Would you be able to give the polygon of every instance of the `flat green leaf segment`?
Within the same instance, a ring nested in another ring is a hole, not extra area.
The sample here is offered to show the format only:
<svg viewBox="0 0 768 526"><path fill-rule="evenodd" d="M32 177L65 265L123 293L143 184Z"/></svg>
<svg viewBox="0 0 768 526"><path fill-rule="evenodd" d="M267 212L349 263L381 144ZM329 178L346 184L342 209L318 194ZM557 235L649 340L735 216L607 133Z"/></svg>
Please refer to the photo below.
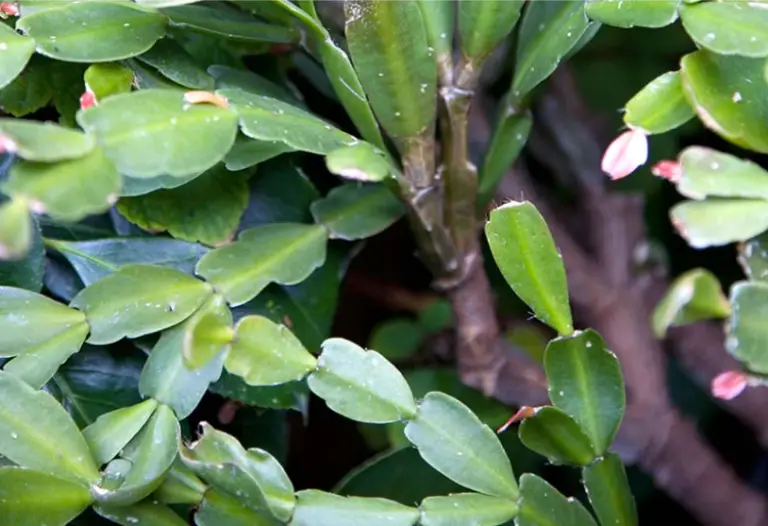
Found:
<svg viewBox="0 0 768 526"><path fill-rule="evenodd" d="M478 206L484 206L493 199L497 186L519 155L527 141L532 125L532 118L530 112L517 111L509 106L499 115L490 144L479 173L478 200Z"/></svg>
<svg viewBox="0 0 768 526"><path fill-rule="evenodd" d="M76 482L86 486L97 481L100 476L84 438L63 407L47 392L35 390L16 377L4 372L0 372L0 397L4 402L0 409L0 455L23 467L40 471L47 474Z"/></svg>
<svg viewBox="0 0 768 526"><path fill-rule="evenodd" d="M435 469L455 482L467 488L489 495L515 500L518 495L518 489L509 460L495 433L486 425L464 404L452 397L439 392L430 392L422 399L415 417L409 421L405 429L405 434L408 439L418 450L423 459Z"/></svg>
<svg viewBox="0 0 768 526"><path fill-rule="evenodd" d="M736 145L763 153L768 152L768 102L763 95L764 73L764 60L759 59L720 55L703 49L683 57L681 61L681 75L687 97L703 124L713 131Z"/></svg>
<svg viewBox="0 0 768 526"><path fill-rule="evenodd" d="M157 504L146 499L145 501L128 506L110 506L98 505L94 506L94 510L102 517L122 526L134 526L137 524L149 526L186 526L188 523L168 507L161 504Z"/></svg>
<svg viewBox="0 0 768 526"><path fill-rule="evenodd" d="M95 283L82 291L72 300L71 306L83 311L91 327L90 343L101 345L115 342L125 337L134 338L159 331L183 321L199 308L212 293L210 285L177 270L149 265L132 265L127 266Z"/></svg>
<svg viewBox="0 0 768 526"><path fill-rule="evenodd" d="M16 467L0 467L0 515L6 523L21 526L38 526L44 524L52 526L67 525L91 503L91 496L88 489L79 484L38 471Z"/></svg>
<svg viewBox="0 0 768 526"><path fill-rule="evenodd" d="M385 230L402 217L405 211L404 205L392 192L387 186L379 184L362 184L349 183L335 188L323 199L313 202L311 206L311 212L316 222L326 227L330 233L330 239L357 240L373 236Z"/></svg>
<svg viewBox="0 0 768 526"><path fill-rule="evenodd" d="M152 398L133 406L118 409L100 416L95 422L84 429L83 434L90 449L94 459L98 465L103 465L115 458L122 450L139 432L143 428L158 406L158 402Z"/></svg>
<svg viewBox="0 0 768 526"><path fill-rule="evenodd" d="M251 167L287 152L293 151L293 148L281 142L273 141L265 141L253 140L243 134L237 137L233 147L225 157L224 161L227 169L233 171L243 170Z"/></svg>
<svg viewBox="0 0 768 526"><path fill-rule="evenodd" d="M428 129L434 121L436 109L437 66L434 51L430 48L424 18L418 1L408 0L393 2L386 0L376 0L370 1L352 0L345 3L346 26L345 30L352 60L372 107L382 126L391 136L398 138L414 136Z"/></svg>
<svg viewBox="0 0 768 526"><path fill-rule="evenodd" d="M85 323L85 317L82 312L72 309L39 294L30 291L9 287L0 287L0 357L8 357L37 352L46 346L48 342Z"/></svg>
<svg viewBox="0 0 768 526"><path fill-rule="evenodd" d="M5 260L17 261L23 259L29 252L32 246L34 226L27 201L21 198L15 198L0 204L0 261Z"/></svg>
<svg viewBox="0 0 768 526"><path fill-rule="evenodd" d="M145 264L163 267L174 268L190 275L194 274L194 268L198 260L209 251L203 246L179 240L157 237L135 238L127 237L125 238L110 238L87 241L74 242L49 239L45 242L68 260L85 286L89 286L100 279L114 273L126 266L138 264Z"/></svg>
<svg viewBox="0 0 768 526"><path fill-rule="evenodd" d="M569 335L573 330L573 326L569 302L565 270L562 260L544 219L531 202L511 202L491 212L490 220L485 227L485 233L494 259L502 274L512 289L533 311L537 318L551 326L562 335Z"/></svg>
<svg viewBox="0 0 768 526"><path fill-rule="evenodd" d="M351 342L336 337L323 342L322 352L317 361L317 370L308 377L308 385L315 394L326 401L327 405L336 412L356 421L374 423L386 423L411 418L416 412L416 403L408 384L398 369L377 352L365 350Z"/></svg>
<svg viewBox="0 0 768 526"><path fill-rule="evenodd" d="M78 113L77 118L79 124L88 132L94 135L120 173L131 177L144 178L166 175L181 177L203 172L221 161L233 145L237 131L237 116L232 110L211 105L185 103L183 91L157 89L148 89L109 97L98 105Z"/></svg>
<svg viewBox="0 0 768 526"><path fill-rule="evenodd" d="M515 521L517 526L597 526L597 522L580 502L574 499L568 499L546 481L535 475L529 474L523 474L520 480L520 486L521 498L519 502L519 511Z"/></svg>
<svg viewBox="0 0 768 526"><path fill-rule="evenodd" d="M235 336L232 326L233 322L233 317L224 297L216 293L188 320L184 323L183 346L184 363L189 369L196 370L204 367L219 356L227 352L230 344Z"/></svg>
<svg viewBox="0 0 768 526"><path fill-rule="evenodd" d="M624 122L633 128L641 129L647 134L654 134L663 133L676 128L683 124L695 116L694 110L686 99L679 71L663 73L647 85L626 104L624 118ZM652 4L649 2L642 2L646 4Z"/></svg>
<svg viewBox="0 0 768 526"><path fill-rule="evenodd" d="M465 55L473 60L483 59L511 32L520 16L520 12L524 4L522 0L488 0L481 2L477 2L470 0L459 1L458 12L458 25L462 49Z"/></svg>
<svg viewBox="0 0 768 526"><path fill-rule="evenodd" d="M34 53L36 45L33 39L18 34L11 28L4 24L0 24L0 46L3 50L2 61L0 61L0 88L6 87L23 71L29 60Z"/></svg>
<svg viewBox="0 0 768 526"><path fill-rule="evenodd" d="M20 19L16 27L35 40L38 52L49 57L71 62L106 62L128 58L145 52L159 39L165 34L166 18L161 14L124 2L89 1L80 3L67 3L58 8L41 10Z"/></svg>
<svg viewBox="0 0 768 526"><path fill-rule="evenodd" d="M359 142L353 145L342 147L332 151L326 156L326 166L330 172L344 178L358 181L371 182L381 181L391 176L394 171L384 153L369 143Z"/></svg>
<svg viewBox="0 0 768 526"><path fill-rule="evenodd" d="M768 373L768 355L766 343L768 339L768 328L764 322L765 317L768 313L768 285L761 282L739 282L732 287L730 297L732 313L727 325L726 349L750 370L757 373L764 374Z"/></svg>
<svg viewBox="0 0 768 526"><path fill-rule="evenodd" d="M768 57L768 11L755 4L739 1L729 1L697 4L682 3L680 7L680 16L685 30L698 45L721 55L739 55L749 57Z"/></svg>
<svg viewBox="0 0 768 526"><path fill-rule="evenodd" d="M184 48L173 40L165 38L156 43L150 50L138 57L139 60L155 69L161 74L170 80L180 85L191 89L210 90L214 89L214 78L202 68Z"/></svg>
<svg viewBox="0 0 768 526"><path fill-rule="evenodd" d="M768 172L749 160L745 160L704 147L693 146L683 150L679 157L681 172L679 179L675 182L678 192L691 199L701 200L710 197L735 197L768 199Z"/></svg>
<svg viewBox="0 0 768 526"><path fill-rule="evenodd" d="M296 504L296 498L292 484L279 462L265 451L257 448L244 449L238 441L232 436L214 429L204 422L201 426L203 432L202 437L187 448L181 449L181 457L185 465L213 487L234 497L244 505L255 511L268 511L282 522L290 519ZM221 465L227 465L227 470L220 469Z"/></svg>
<svg viewBox="0 0 768 526"><path fill-rule="evenodd" d="M592 506L601 524L606 525L613 524L623 526L638 526L638 519L635 502L632 496L624 467L618 456L614 453L609 453L591 465L583 469L583 483Z"/></svg>
<svg viewBox="0 0 768 526"><path fill-rule="evenodd" d="M228 372L241 377L248 385L261 386L277 385L302 379L317 366L317 360L304 347L295 335L286 327L275 323L263 316L246 316L239 321L235 330L235 338L225 364Z"/></svg>
<svg viewBox="0 0 768 526"><path fill-rule="evenodd" d="M343 146L354 144L357 139L310 113L293 105L271 97L243 91L239 89L219 89L216 93L227 98L232 107L238 116L242 132L253 139L283 143L293 149L323 155Z"/></svg>
<svg viewBox="0 0 768 526"><path fill-rule="evenodd" d="M651 1L641 0L625 0L620 2L613 0L586 0L586 14L592 19L613 26L625 28L638 27L659 28L671 24L677 20L679 6L682 0L655 0Z"/></svg>
<svg viewBox="0 0 768 526"><path fill-rule="evenodd" d="M249 197L248 182L251 172L232 173L221 164L187 183L172 189L160 190L144 195L119 199L117 207L119 212L131 222L150 232L168 231L174 238L209 245L216 245L231 240L239 225L240 219L248 204Z"/></svg>
<svg viewBox="0 0 768 526"><path fill-rule="evenodd" d="M738 261L749 280L756 281L765 281L768 277L768 235L762 234L743 243L739 248L739 254Z"/></svg>
<svg viewBox="0 0 768 526"><path fill-rule="evenodd" d="M5 118L0 120L0 134L13 142L17 156L29 161L52 162L81 157L87 154L94 148L95 144L93 137L86 135L81 132L69 129L50 123Z"/></svg>
<svg viewBox="0 0 768 526"><path fill-rule="evenodd" d="M130 92L134 79L134 72L129 68L117 62L110 62L106 63L98 63L90 65L85 72L84 77L86 89L93 93L98 101L110 96Z"/></svg>
<svg viewBox="0 0 768 526"><path fill-rule="evenodd" d="M585 13L585 0L560 2L530 2L526 8L519 31L516 67L512 84L512 96L517 100L523 97L550 75L565 56L576 46L591 24Z"/></svg>
<svg viewBox="0 0 768 526"><path fill-rule="evenodd" d="M419 521L419 510L386 499L378 498L344 497L316 490L305 490L297 493L298 500L291 524L295 526L356 526L363 524L374 526L414 526Z"/></svg>
<svg viewBox="0 0 768 526"><path fill-rule="evenodd" d="M196 270L197 274L206 279L220 293L224 295L232 307L246 303L255 297L270 283L293 285L301 282L325 261L327 238L325 229L318 225L276 223L243 231L236 242L231 245L211 251L199 261Z"/></svg>
<svg viewBox="0 0 768 526"><path fill-rule="evenodd" d="M564 464L587 465L595 459L594 449L590 440L576 421L567 414L556 407L547 406L537 409L534 416L525 419L519 429L520 440L528 448L546 457L554 464Z"/></svg>
<svg viewBox="0 0 768 526"><path fill-rule="evenodd" d="M670 286L668 291L653 311L652 322L653 331L657 338L663 338L668 328L704 320L722 318L730 315L730 305L722 291L718 279L711 273L704 269L693 269L678 277Z"/></svg>
<svg viewBox="0 0 768 526"><path fill-rule="evenodd" d="M694 248L702 248L726 245L733 242L742 241L761 234L768 229L768 201L761 199L733 199L715 198L702 201L685 201L672 207L670 214L671 220L680 235Z"/></svg>
<svg viewBox="0 0 768 526"><path fill-rule="evenodd" d="M420 507L421 517L419 524L423 526L463 526L467 524L472 524L478 526L494 526L505 524L513 518L518 510L515 501L487 495L467 493L445 496L429 497L423 500Z"/></svg>
<svg viewBox="0 0 768 526"><path fill-rule="evenodd" d="M615 356L607 349L600 335L592 330L578 332L571 336L558 338L550 342L546 349L544 362L549 384L549 396L554 406L560 409L571 417L580 425L592 444L595 454L602 455L608 450L622 419L625 406L625 393L623 380L619 364Z"/></svg>
<svg viewBox="0 0 768 526"><path fill-rule="evenodd" d="M54 163L28 162L17 162L11 169L9 178L2 186L3 191L12 195L22 196L32 204L35 211L39 213L45 213L53 218L65 221L78 221L89 215L107 211L115 202L120 192L121 182L120 175L100 147L83 157Z"/></svg>
<svg viewBox="0 0 768 526"><path fill-rule="evenodd" d="M258 511L244 505L234 496L214 488L209 488L205 493L204 497L195 516L195 525L200 526L277 526L281 524L265 510ZM199 502L198 498L195 503Z"/></svg>

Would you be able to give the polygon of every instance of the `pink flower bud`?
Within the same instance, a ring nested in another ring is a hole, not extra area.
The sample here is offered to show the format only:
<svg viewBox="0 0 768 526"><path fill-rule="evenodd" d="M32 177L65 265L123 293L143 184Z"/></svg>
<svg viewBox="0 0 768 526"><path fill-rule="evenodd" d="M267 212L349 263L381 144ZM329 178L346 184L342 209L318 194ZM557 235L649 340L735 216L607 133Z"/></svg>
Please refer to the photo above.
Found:
<svg viewBox="0 0 768 526"><path fill-rule="evenodd" d="M7 16L19 16L19 9L17 4L10 2L0 2L0 14Z"/></svg>
<svg viewBox="0 0 768 526"><path fill-rule="evenodd" d="M92 106L95 106L97 101L94 94L89 91L84 92L79 99L81 109L86 109Z"/></svg>
<svg viewBox="0 0 768 526"><path fill-rule="evenodd" d="M679 162L672 160L661 160L651 168L652 174L667 180L673 183L677 183L682 176L682 167Z"/></svg>
<svg viewBox="0 0 768 526"><path fill-rule="evenodd" d="M647 161L648 155L648 147L647 136L641 130L633 129L625 132L618 136L607 148L602 159L601 168L606 173L614 180L625 177Z"/></svg>
<svg viewBox="0 0 768 526"><path fill-rule="evenodd" d="M505 422L501 427L497 429L497 434L503 433L509 426L513 424L526 418L531 417L536 414L539 408L532 407L528 406L521 406L518 411Z"/></svg>
<svg viewBox="0 0 768 526"><path fill-rule="evenodd" d="M206 91L187 91L184 96L185 103L194 104L199 104L206 103L225 108L230 107L226 97Z"/></svg>
<svg viewBox="0 0 768 526"><path fill-rule="evenodd" d="M728 371L718 375L712 380L711 387L712 395L717 398L725 400L730 400L736 397L746 388L748 379L747 375L739 371Z"/></svg>

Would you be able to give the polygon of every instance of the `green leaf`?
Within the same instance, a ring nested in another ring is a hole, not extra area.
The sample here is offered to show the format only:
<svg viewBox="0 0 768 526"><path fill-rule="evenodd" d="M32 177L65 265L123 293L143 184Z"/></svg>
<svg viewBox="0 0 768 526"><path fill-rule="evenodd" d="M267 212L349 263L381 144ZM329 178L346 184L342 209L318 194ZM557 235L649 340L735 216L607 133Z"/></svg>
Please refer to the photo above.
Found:
<svg viewBox="0 0 768 526"><path fill-rule="evenodd" d="M281 101L304 110L308 109L302 100L297 96L296 92L290 89L283 84L279 84L270 79L240 67L233 67L221 65L208 66L207 72L215 78L215 88L220 91L225 89L244 92Z"/></svg>
<svg viewBox="0 0 768 526"><path fill-rule="evenodd" d="M749 280L756 281L765 281L768 277L768 235L762 234L758 236L750 239L740 246L738 259L739 263Z"/></svg>
<svg viewBox="0 0 768 526"><path fill-rule="evenodd" d="M193 326L194 318L180 325L164 331L152 351L143 368L139 383L139 390L143 396L152 398L171 407L176 414L179 420L186 418L196 407L204 395L210 383L219 379L223 368L224 356L223 352L200 369L192 370L185 365L183 354L189 328Z"/></svg>
<svg viewBox="0 0 768 526"><path fill-rule="evenodd" d="M768 103L763 96L763 79L764 60L759 59L720 55L705 50L701 50L684 56L681 61L681 71L683 83L688 99L704 125L713 131L736 145L763 153L768 153Z"/></svg>
<svg viewBox="0 0 768 526"><path fill-rule="evenodd" d="M458 13L458 23L461 40L461 47L464 55L474 62L484 59L498 45L503 41L512 30L520 17L520 12L524 4L523 0L488 0L479 2L472 0L463 0L459 2Z"/></svg>
<svg viewBox="0 0 768 526"><path fill-rule="evenodd" d="M227 170L236 171L246 169L287 152L292 151L292 148L285 144L280 142L270 141L262 141L254 140L241 134L237 138L232 148L227 154L224 159Z"/></svg>
<svg viewBox="0 0 768 526"><path fill-rule="evenodd" d="M99 479L99 472L92 458L85 440L62 406L47 392L35 390L16 377L4 372L0 372L0 399L13 402L0 405L0 455L21 466L80 483L92 484Z"/></svg>
<svg viewBox="0 0 768 526"><path fill-rule="evenodd" d="M240 219L248 204L248 180L251 175L251 171L234 173L219 165L176 189L160 190L141 196L121 198L117 205L117 209L126 219L150 232L168 231L175 238L193 242L199 242L209 245L216 245L231 240L238 227Z"/></svg>
<svg viewBox="0 0 768 526"><path fill-rule="evenodd" d="M373 236L385 230L404 215L404 207L401 201L386 186L378 184L363 185L350 183L335 188L324 198L312 203L311 210L316 223L321 224L329 230L331 239L357 240Z"/></svg>
<svg viewBox="0 0 768 526"><path fill-rule="evenodd" d="M21 117L35 112L45 107L54 95L54 90L51 77L51 62L39 55L34 55L24 70L11 82L0 90L0 108L15 117Z"/></svg>
<svg viewBox="0 0 768 526"><path fill-rule="evenodd" d="M604 342L598 333L589 329L567 337L562 337L552 340L547 347L545 354L545 368L549 382L549 393L552 403L574 419L589 438L596 454L601 455L607 451L622 419L625 406L625 395L624 384L619 364L615 356L607 350Z"/></svg>
<svg viewBox="0 0 768 526"><path fill-rule="evenodd" d="M280 523L270 515L266 513L261 513L246 506L238 499L212 488L207 490L195 516L195 525L200 526L278 526Z"/></svg>
<svg viewBox="0 0 768 526"><path fill-rule="evenodd" d="M41 472L17 467L0 467L0 515L7 524L15 526L66 526L91 503L91 494L82 485Z"/></svg>
<svg viewBox="0 0 768 526"><path fill-rule="evenodd" d="M331 173L347 179L368 182L377 182L388 178L393 170L386 157L382 152L369 143L359 142L353 145L342 147L329 152L325 159L327 168Z"/></svg>
<svg viewBox="0 0 768 526"><path fill-rule="evenodd" d="M637 526L638 522L636 507L623 464L615 453L610 453L583 469L583 483L592 506L601 524L606 525L629 526Z"/></svg>
<svg viewBox="0 0 768 526"><path fill-rule="evenodd" d="M27 201L21 198L15 198L0 204L0 261L5 260L17 261L23 258L32 248L34 226Z"/></svg>
<svg viewBox="0 0 768 526"><path fill-rule="evenodd" d="M515 522L516 526L597 526L596 522L580 502L574 499L568 499L543 479L533 474L523 474L520 480L520 490L522 498L519 502L519 511Z"/></svg>
<svg viewBox="0 0 768 526"><path fill-rule="evenodd" d="M38 389L47 383L60 367L70 356L79 351L89 333L89 325L83 321L78 324L66 329L35 348L27 350L5 364L3 370L21 379L32 387Z"/></svg>
<svg viewBox="0 0 768 526"><path fill-rule="evenodd" d="M711 196L724 197L768 198L768 173L755 163L745 160L707 148L694 146L685 149L679 156L679 161L682 168L680 178L675 183L679 192L687 198L699 200Z"/></svg>
<svg viewBox="0 0 768 526"><path fill-rule="evenodd" d="M423 526L463 526L470 524L477 526L495 526L505 524L517 514L517 504L513 501L493 496L468 493L445 496L428 497L420 505L421 516L419 524Z"/></svg>
<svg viewBox="0 0 768 526"><path fill-rule="evenodd" d="M437 392L430 392L424 397L415 416L408 423L405 429L405 435L418 450L424 460L441 473L464 487L483 493L515 500L518 495L518 489L509 460L496 435L487 425L483 424L473 412L461 402L450 396Z"/></svg>
<svg viewBox="0 0 768 526"><path fill-rule="evenodd" d="M82 324L85 320L84 314L34 292L8 287L0 287L0 356L7 357L33 352L42 347L50 340Z"/></svg>
<svg viewBox="0 0 768 526"><path fill-rule="evenodd" d="M479 173L478 205L482 206L493 200L498 184L507 173L521 152L527 141L532 125L532 118L530 112L517 112L511 106L507 106L500 112L488 150L485 155L482 167Z"/></svg>
<svg viewBox="0 0 768 526"><path fill-rule="evenodd" d="M37 221L32 220L31 230L31 246L25 250L26 254L19 259L4 261L4 257L0 255L0 286L8 286L27 289L33 292L39 292L42 288L46 262L44 245L39 225ZM12 239L18 236L22 237L29 235L24 231L27 227L26 221L30 220L29 212L21 216L22 225L14 224L15 220L11 219L7 224L2 212L3 208L0 204L0 228L0 240L10 233ZM26 244L26 240L22 240L22 245ZM4 248L0 247L0 254ZM4 241L0 241L1 246Z"/></svg>
<svg viewBox="0 0 768 526"><path fill-rule="evenodd" d="M409 445L404 447L388 450L373 457L351 471L341 480L333 490L337 494L373 497L384 497L405 504L417 502L434 494L447 494L461 491L461 487L433 469L423 461L417 450Z"/></svg>
<svg viewBox="0 0 768 526"><path fill-rule="evenodd" d="M181 452L181 457L185 464L213 486L228 493L253 509L268 511L283 522L290 519L296 503L293 486L282 467L268 452L257 448L244 449L238 441L232 436L214 429L206 423L202 423L202 437ZM222 471L221 467L226 465L227 469Z"/></svg>
<svg viewBox="0 0 768 526"><path fill-rule="evenodd" d="M150 48L165 32L166 18L158 13L139 7L127 2L90 1L79 3L68 3L59 8L42 10L21 18L17 23L17 28L35 40L38 53L60 60L72 62L103 62L119 60L141 54Z"/></svg>
<svg viewBox="0 0 768 526"><path fill-rule="evenodd" d="M10 84L24 69L35 50L35 41L31 38L20 35L10 27L4 24L0 24L0 48L3 52L0 70L0 89Z"/></svg>
<svg viewBox="0 0 768 526"><path fill-rule="evenodd" d="M520 426L519 431L520 440L528 448L546 457L552 464L567 464L586 465L595 460L594 447L579 425L567 414L555 407L543 407L537 409L534 416L525 419Z"/></svg>
<svg viewBox="0 0 768 526"><path fill-rule="evenodd" d="M695 113L685 96L679 70L662 74L647 85L628 101L625 108L624 122L633 128L642 130L647 134L657 134L667 132L680 126L694 117ZM651 5L648 1L643 3Z"/></svg>
<svg viewBox="0 0 768 526"><path fill-rule="evenodd" d="M323 343L322 352L317 361L317 370L308 377L308 385L315 394L326 401L329 408L342 415L361 422L380 423L392 422L413 417L418 409L409 386L397 368L375 351L366 351L353 343L339 338L332 338Z"/></svg>
<svg viewBox="0 0 768 526"><path fill-rule="evenodd" d="M95 142L91 136L47 122L39 122L15 119L1 118L0 123L0 133L14 143L15 153L21 158L29 161L52 162L82 157L91 152L95 146Z"/></svg>
<svg viewBox="0 0 768 526"><path fill-rule="evenodd" d="M273 386L259 387L247 385L240 377L230 374L224 371L219 381L213 383L210 387L211 391L224 397L241 402L248 405L262 408L294 410L304 414L308 414L309 392L305 382L294 382Z"/></svg>
<svg viewBox="0 0 768 526"><path fill-rule="evenodd" d="M683 26L692 39L700 46L721 55L738 55L750 57L768 57L768 12L760 6L748 2L730 1L728 2L709 2L692 4L684 3L680 6L680 15Z"/></svg>
<svg viewBox="0 0 768 526"><path fill-rule="evenodd" d="M436 110L437 65L429 46L428 37L423 15L418 1L408 0L393 2L382 0L371 1L351 0L345 3L346 25L345 29L350 54L361 83L382 126L392 137L399 138L416 136L427 130L434 122Z"/></svg>
<svg viewBox="0 0 768 526"><path fill-rule="evenodd" d="M304 347L294 334L283 325L279 325L262 316L246 316L238 322L235 332L235 340L224 364L229 372L243 378L247 384L255 386L265 386L282 384L287 382L300 380L316 367L317 361Z"/></svg>
<svg viewBox="0 0 768 526"><path fill-rule="evenodd" d="M101 516L109 520L122 526L185 526L189 523L180 517L168 507L163 505L148 501L145 501L127 506L116 506L98 505L94 506L94 510ZM148 3L146 0L142 3Z"/></svg>
<svg viewBox="0 0 768 526"><path fill-rule="evenodd" d="M237 242L210 252L200 260L196 268L197 274L205 279L220 293L224 295L232 306L242 305L256 296L271 282L287 285L300 283L322 264L326 256L326 231L322 226L284 223L267 225L243 231L240 235Z"/></svg>
<svg viewBox="0 0 768 526"><path fill-rule="evenodd" d="M287 145L294 149L323 155L341 147L357 143L356 138L334 127L325 121L306 111L291 104L267 96L250 93L237 89L219 89L216 93L227 98L232 107L239 117L241 130L247 136L257 140L279 142Z"/></svg>
<svg viewBox="0 0 768 526"><path fill-rule="evenodd" d="M166 405L160 404L147 423L135 438L131 441L121 455L131 462L131 467L121 485L114 490L110 491L103 488L94 489L94 496L98 502L110 505L126 506L138 502L158 488L177 455L180 436L180 426L172 410Z"/></svg>
<svg viewBox="0 0 768 526"><path fill-rule="evenodd" d="M554 328L563 336L574 332L569 302L565 270L563 263L545 221L533 204L529 202L518 202L512 201L492 211L488 222L485 227L486 236L494 259L506 281L514 291L533 311L540 320Z"/></svg>
<svg viewBox="0 0 768 526"><path fill-rule="evenodd" d="M91 327L89 343L100 345L116 342L124 337L134 338L159 331L177 324L186 319L201 306L212 293L211 288L208 284L174 269L148 265L128 265L81 291L72 301L70 305L84 312Z"/></svg>
<svg viewBox="0 0 768 526"><path fill-rule="evenodd" d="M130 92L134 81L134 74L131 69L119 63L108 62L110 63L98 63L90 65L84 74L84 78L86 87L95 96L98 101L110 96Z"/></svg>
<svg viewBox="0 0 768 526"><path fill-rule="evenodd" d="M429 333L416 322L406 318L387 319L376 326L372 332L369 342L369 347L378 351L382 356L391 361L403 360L414 356Z"/></svg>
<svg viewBox="0 0 768 526"><path fill-rule="evenodd" d="M164 38L156 43L150 50L139 56L138 60L154 68L170 80L178 84L191 89L206 90L214 90L214 78L206 72L186 50L172 39Z"/></svg>
<svg viewBox="0 0 768 526"><path fill-rule="evenodd" d="M659 28L671 24L677 20L680 0L655 0L650 2L645 0L625 0L618 2L611 0L587 0L585 9L588 16L592 19L615 27L628 28L636 27Z"/></svg>
<svg viewBox="0 0 768 526"><path fill-rule="evenodd" d="M654 309L652 317L652 324L654 335L658 338L664 338L669 327L682 325L704 320L722 318L730 315L730 307L727 299L722 292L720 284L717 278L707 270L698 268L688 271L677 278L670 286L667 292Z"/></svg>
<svg viewBox="0 0 768 526"><path fill-rule="evenodd" d="M89 286L100 279L116 272L127 265L144 264L173 268L185 273L192 275L197 261L209 250L202 246L178 240L158 237L148 237L146 238L111 238L74 242L47 239L46 243L66 258L73 267L84 284Z"/></svg>
<svg viewBox="0 0 768 526"><path fill-rule="evenodd" d="M760 234L768 229L768 201L760 199L709 199L702 201L685 201L672 207L670 214L671 220L680 235L694 248L704 248L712 246L721 246L737 241L742 241Z"/></svg>
<svg viewBox="0 0 768 526"><path fill-rule="evenodd" d="M442 78L443 68L452 66L452 52L456 21L455 3L450 0L425 0L420 3L430 46L435 50L435 57L438 63L442 81L449 80Z"/></svg>
<svg viewBox="0 0 768 526"><path fill-rule="evenodd" d="M118 454L137 434L143 428L158 406L158 402L152 398L133 406L121 408L100 416L95 422L84 429L83 434L88 444L94 459L99 466L103 465L115 458Z"/></svg>
<svg viewBox="0 0 768 526"><path fill-rule="evenodd" d="M166 175L181 177L205 171L221 161L234 143L237 130L237 116L232 110L207 104L190 105L184 102L183 91L156 89L148 89L135 92L113 96L92 107L78 113L77 118L79 124L89 133L94 134L110 159L114 161L120 173L131 177L144 178Z"/></svg>
<svg viewBox="0 0 768 526"><path fill-rule="evenodd" d="M727 351L748 367L751 371L762 374L768 373L768 356L766 343L768 339L768 335L764 321L768 311L768 284L761 282L738 282L731 288L730 299L732 310L730 319L726 327L726 339L725 343Z"/></svg>
<svg viewBox="0 0 768 526"><path fill-rule="evenodd" d="M230 6L208 5L189 5L167 8L162 12L169 17L171 25L238 41L249 42L291 43L299 41L300 34L295 29L288 27L263 23L244 12L228 7Z"/></svg>
<svg viewBox="0 0 768 526"><path fill-rule="evenodd" d="M196 505L200 504L209 488L190 470L185 466L179 456L177 456L161 485L153 495L156 500L164 504L191 504Z"/></svg>
<svg viewBox="0 0 768 526"><path fill-rule="evenodd" d="M295 526L357 526L361 524L368 526L414 526L419 520L419 510L386 499L376 498L344 497L316 490L305 490L297 493L298 500L291 524Z"/></svg>
<svg viewBox="0 0 768 526"><path fill-rule="evenodd" d="M216 294L186 322L183 346L183 353L185 365L192 370L200 369L220 354L227 351L235 335L232 327L233 319L232 314L223 296Z"/></svg>
<svg viewBox="0 0 768 526"><path fill-rule="evenodd" d="M83 219L88 215L105 212L113 205L119 193L121 184L120 175L100 148L81 158L63 161L54 164L23 161L15 164L11 169L9 178L2 186L3 191L12 195L23 196L37 213L44 213L55 219L74 222Z"/></svg>
<svg viewBox="0 0 768 526"><path fill-rule="evenodd" d="M516 66L511 91L513 100L519 100L549 76L561 61L577 44L590 27L591 23L585 14L585 0L562 2L531 2L527 7L520 25Z"/></svg>

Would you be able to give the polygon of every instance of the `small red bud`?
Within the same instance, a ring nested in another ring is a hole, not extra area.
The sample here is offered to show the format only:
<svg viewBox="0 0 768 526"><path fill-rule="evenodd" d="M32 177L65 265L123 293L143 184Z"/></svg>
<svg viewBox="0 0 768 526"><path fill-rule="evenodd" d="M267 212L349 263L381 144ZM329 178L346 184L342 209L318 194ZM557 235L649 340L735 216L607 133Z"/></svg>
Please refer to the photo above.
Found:
<svg viewBox="0 0 768 526"><path fill-rule="evenodd" d="M187 91L184 96L185 103L194 104L208 103L224 108L228 108L229 104L227 98L217 94L206 91Z"/></svg>
<svg viewBox="0 0 768 526"><path fill-rule="evenodd" d="M712 380L711 387L712 395L717 398L725 400L730 400L736 397L746 388L748 379L747 375L739 371L728 371L718 375Z"/></svg>
<svg viewBox="0 0 768 526"><path fill-rule="evenodd" d="M84 92L79 99L81 109L86 109L97 104L96 98L94 94L88 91Z"/></svg>
<svg viewBox="0 0 768 526"><path fill-rule="evenodd" d="M19 9L17 4L10 2L0 2L0 14L7 16L19 16Z"/></svg>
<svg viewBox="0 0 768 526"><path fill-rule="evenodd" d="M677 183L682 176L682 167L679 162L672 160L661 160L651 168L652 174L667 180L673 183Z"/></svg>
<svg viewBox="0 0 768 526"><path fill-rule="evenodd" d="M508 427L517 422L524 419L535 415L537 408L532 407L528 406L521 406L520 409L497 430L497 434L503 433Z"/></svg>
<svg viewBox="0 0 768 526"><path fill-rule="evenodd" d="M601 168L606 173L614 180L626 177L639 167L647 162L648 154L648 144L646 135L642 130L633 129L625 132L618 136L607 148L602 159Z"/></svg>

